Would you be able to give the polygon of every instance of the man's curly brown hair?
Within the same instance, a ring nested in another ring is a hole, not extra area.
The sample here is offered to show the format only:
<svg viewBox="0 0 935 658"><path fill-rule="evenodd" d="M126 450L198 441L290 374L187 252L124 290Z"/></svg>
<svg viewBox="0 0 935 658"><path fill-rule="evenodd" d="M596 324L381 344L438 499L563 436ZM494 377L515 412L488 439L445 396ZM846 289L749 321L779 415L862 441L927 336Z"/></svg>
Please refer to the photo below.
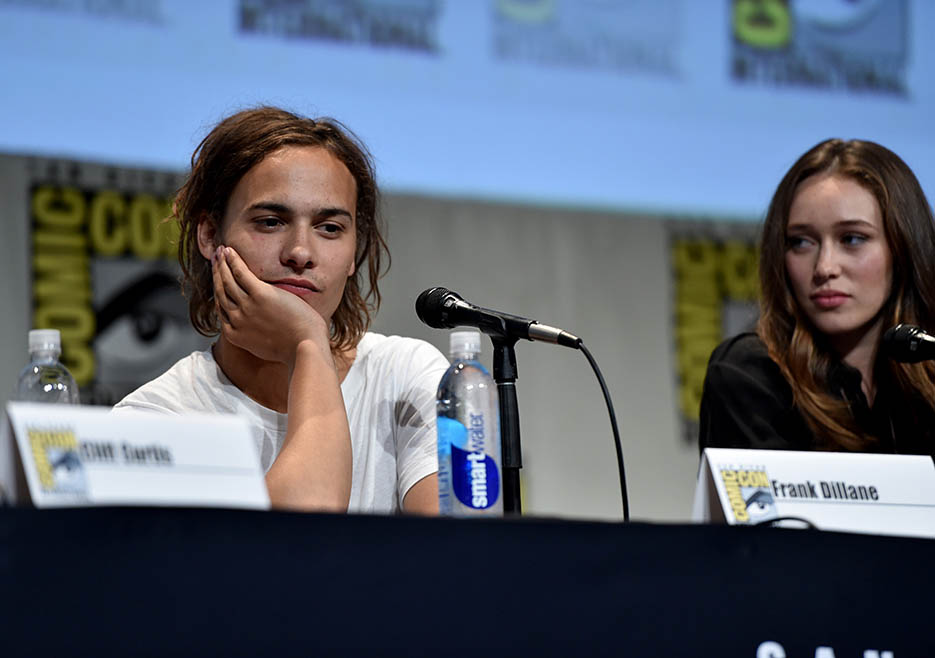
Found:
<svg viewBox="0 0 935 658"><path fill-rule="evenodd" d="M204 258L198 247L198 225L205 221L213 223L216 230L220 230L228 201L240 179L268 155L286 146L314 146L326 149L346 166L357 184L355 273L348 279L340 304L331 319L331 343L336 350L354 347L368 328L381 300L378 281L389 262L389 254L383 234L382 220L378 215L379 195L371 156L364 145L341 123L330 118L311 119L274 107L260 107L239 112L221 121L202 141L192 155L191 172L177 194L170 219L178 222L180 229L178 256L182 271L182 288L188 300L191 322L198 332L207 336L217 335L220 331L215 305L210 261ZM367 289L363 288L363 273L367 271Z"/></svg>

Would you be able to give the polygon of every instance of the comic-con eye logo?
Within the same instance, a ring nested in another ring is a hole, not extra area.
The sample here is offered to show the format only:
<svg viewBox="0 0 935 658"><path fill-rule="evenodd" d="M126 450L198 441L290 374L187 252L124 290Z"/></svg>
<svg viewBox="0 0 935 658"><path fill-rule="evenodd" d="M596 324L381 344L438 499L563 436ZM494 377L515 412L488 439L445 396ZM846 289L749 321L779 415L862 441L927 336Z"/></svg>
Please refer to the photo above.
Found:
<svg viewBox="0 0 935 658"><path fill-rule="evenodd" d="M79 445L74 431L70 429L45 429L27 428L27 435L42 490L49 493L87 494L87 481L83 465L79 453Z"/></svg>
<svg viewBox="0 0 935 658"><path fill-rule="evenodd" d="M776 507L767 473L761 469L742 469L721 469L720 473L736 523L747 524L756 524L779 517Z"/></svg>
<svg viewBox="0 0 935 658"><path fill-rule="evenodd" d="M792 35L792 20L788 4L783 0L735 0L732 15L734 35L739 42L747 44L755 48L768 49L779 49L788 45Z"/></svg>
<svg viewBox="0 0 935 658"><path fill-rule="evenodd" d="M792 2L788 0L732 0L732 76L736 82L784 87L792 86L904 95L908 93L909 33L909 0L813 0Z"/></svg>

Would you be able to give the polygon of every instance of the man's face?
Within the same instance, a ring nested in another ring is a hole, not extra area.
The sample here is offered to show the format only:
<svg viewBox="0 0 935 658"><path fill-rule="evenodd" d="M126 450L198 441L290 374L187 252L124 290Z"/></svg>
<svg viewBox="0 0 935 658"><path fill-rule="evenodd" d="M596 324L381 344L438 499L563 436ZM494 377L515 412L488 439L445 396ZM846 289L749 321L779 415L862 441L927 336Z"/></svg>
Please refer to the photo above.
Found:
<svg viewBox="0 0 935 658"><path fill-rule="evenodd" d="M252 272L261 280L281 288L302 298L328 322L340 303L348 277L355 272L356 232L356 182L344 164L322 147L288 146L271 153L241 178L228 201L221 227L213 242L234 248ZM204 240L209 249L202 248L202 255L211 258L211 240Z"/></svg>

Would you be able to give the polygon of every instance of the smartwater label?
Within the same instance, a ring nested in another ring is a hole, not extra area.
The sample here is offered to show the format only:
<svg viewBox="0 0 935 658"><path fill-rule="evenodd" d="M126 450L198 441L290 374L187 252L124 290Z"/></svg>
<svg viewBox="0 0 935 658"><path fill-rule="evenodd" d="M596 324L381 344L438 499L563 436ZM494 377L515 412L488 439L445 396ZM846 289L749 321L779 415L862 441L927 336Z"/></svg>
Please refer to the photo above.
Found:
<svg viewBox="0 0 935 658"><path fill-rule="evenodd" d="M452 445L452 478L455 495L460 502L475 509L486 509L494 505L499 495L499 479L496 464L490 456L482 452L466 451Z"/></svg>
<svg viewBox="0 0 935 658"><path fill-rule="evenodd" d="M438 428L440 444L450 448L451 470L451 488L460 503L472 509L486 509L492 507L498 500L500 489L499 473L496 461L485 452L486 442L485 419L483 414L470 414L470 429L455 419L444 417L438 417Z"/></svg>

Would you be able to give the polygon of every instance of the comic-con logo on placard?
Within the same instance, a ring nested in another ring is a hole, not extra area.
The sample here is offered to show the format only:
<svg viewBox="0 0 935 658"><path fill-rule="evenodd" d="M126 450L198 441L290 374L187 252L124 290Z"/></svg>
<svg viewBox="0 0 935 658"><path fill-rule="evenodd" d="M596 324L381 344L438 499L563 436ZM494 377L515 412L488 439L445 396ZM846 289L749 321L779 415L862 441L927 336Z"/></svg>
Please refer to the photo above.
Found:
<svg viewBox="0 0 935 658"><path fill-rule="evenodd" d="M901 96L907 94L908 0L732 0L732 77L738 83L848 90Z"/></svg>
<svg viewBox="0 0 935 658"><path fill-rule="evenodd" d="M72 429L53 429L27 428L27 435L34 463L38 474L40 486L44 492L56 494L80 494L87 495L87 480L76 435Z"/></svg>
<svg viewBox="0 0 935 658"><path fill-rule="evenodd" d="M721 467L718 472L724 486L735 521L740 524L756 524L773 519L778 517L769 479L765 470L761 467L749 467L727 468Z"/></svg>

